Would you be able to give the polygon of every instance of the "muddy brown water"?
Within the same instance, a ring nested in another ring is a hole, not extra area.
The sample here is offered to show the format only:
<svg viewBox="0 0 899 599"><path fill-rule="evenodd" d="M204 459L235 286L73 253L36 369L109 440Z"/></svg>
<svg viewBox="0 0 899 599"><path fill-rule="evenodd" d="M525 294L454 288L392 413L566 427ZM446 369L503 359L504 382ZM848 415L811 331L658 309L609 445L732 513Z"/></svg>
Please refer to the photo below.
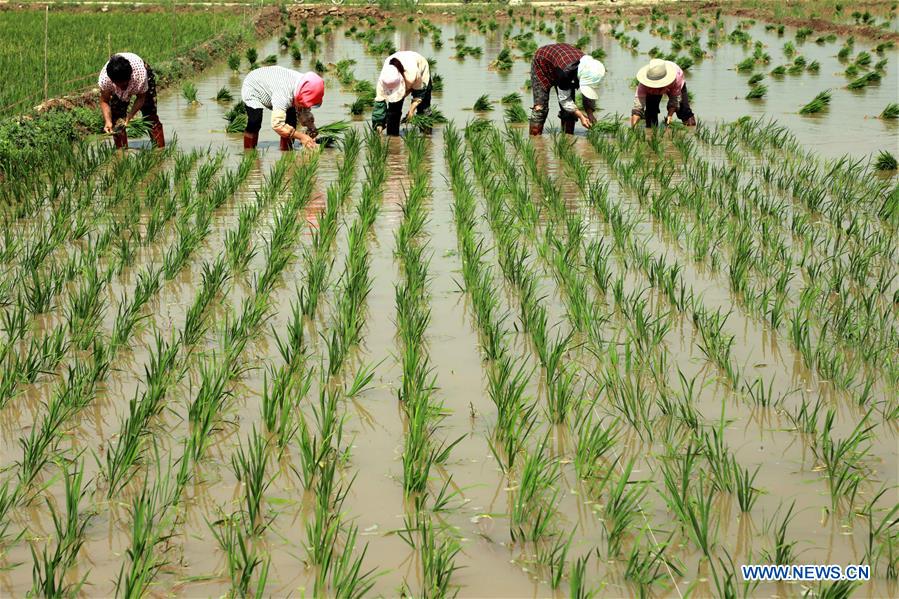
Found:
<svg viewBox="0 0 899 599"><path fill-rule="evenodd" d="M568 583L552 590L546 569L534 563L533 548L511 542L508 516L516 482L500 470L487 442L495 423L495 408L485 392L485 374L471 311L456 281L462 280L440 127L426 147L433 191L428 222L431 323L426 334L440 398L449 413L438 431L442 439L464 438L434 477L433 488L450 481L459 494L441 520L462 545L453 579L463 597L565 597ZM763 492L750 514L741 514L733 499L715 501L719 549L727 549L736 563L762 562L761 552L772 548L770 521L795 500L797 513L788 530L800 563L862 563L866 528L860 519L831 513L827 483L806 443L780 411L753 407L734 396L699 350L697 334L685 316L673 315L674 325L665 338L668 384L677 389L677 369L698 380L697 409L708 426L725 421L725 440L741 465L760 471L755 483ZM407 188L406 151L400 140L391 140L383 202L369 242L373 288L368 297L365 339L346 371L377 364L371 388L342 405L352 452L342 480L354 482L343 509L368 547L363 568L378 571L372 594L396 597L404 584L419 589L418 556L398 535L406 508L402 488L403 412L396 399L401 376L396 337L395 284L401 280L393 244ZM744 100L747 76L732 70L747 51L726 43L689 71L688 82L700 120L732 120L744 115L770 117L789 127L804 145L825 157L869 155L883 149L897 150L897 125L874 118L899 90L895 49L882 82L857 93L846 90L836 52L842 40L822 47L807 41L797 52L821 63L821 72L768 81L769 95L759 103ZM272 332L284 329L303 274L301 259L286 268L270 319L242 356L249 369L236 385L225 423L185 492L178 520L152 595L220 596L230 589L225 563L207 524L236 509L243 490L229 466L232 453L261 422L260 405L265 365L280 363ZM151 317L120 358L96 401L81 414L60 445L65 456L83 455L87 480L101 475L93 455L100 457L107 440L114 439L148 359L154 325L166 336L180 328L201 278L201 264L223 252L225 231L236 225L239 206L253 200L271 165L280 158L274 133L263 126L261 155L242 189L215 215L212 232L200 251L150 306ZM753 373L773 378L777 394L791 391L788 407L819 398L837 409L837 435L846 436L865 413L803 366L785 335L772 333L734 304L725 277L693 263L683 249L666 237L634 198L612 183L614 201L642 215L636 233L653 253L679 259L684 279L710 309L735 307L726 328L735 338L735 360ZM480 116L502 122L501 96L516 90L531 104L523 87L529 65L519 60L508 74L486 68L502 45L502 30L485 36L466 30L467 44L484 47L482 58L454 61L451 38L461 29L447 22L440 51L403 23L392 36L395 45L435 57L446 88L433 102L457 124L476 116L468 109L482 92L497 102L495 111ZM626 557L612 560L606 554L601 505L580 486L570 461L575 441L571 432L547 425L542 414L538 434L550 434L552 452L562 460L558 528L566 534L575 531L568 560L589 555L588 582L601 596L622 597L637 593L624 577ZM298 460L295 446L280 465L271 464L272 485L264 496L274 518L262 544L271 561L266 596L311 596L313 575L304 565L305 523L311 512L311 496L286 464ZM222 66L195 80L202 103L192 108L172 91L159 98L160 118L182 148L226 149L226 167L235 167L241 155L241 136L224 133L224 107L211 99L222 86L239 98L240 79ZM111 596L129 543L131 486L108 503L102 490L84 502L94 511L73 580L87 574L83 596ZM636 458L633 479L648 481L648 490L637 524L652 531L651 547L669 535L673 522L662 498L659 466L666 448L641 440L625 426L615 451L623 458ZM13 515L13 528L26 530L24 537L6 548L0 573L0 593L23 597L31 585L30 546L41 547L54 531L44 501L38 500ZM604 113L628 114L632 99L631 76L648 57L626 51L602 28L593 38L608 54L599 105ZM711 595L715 592L709 567L684 536L666 552L682 564L682 574L662 568L655 596ZM14 472L20 434L29 430L52 390L53 380L47 376L2 412L4 480ZM895 504L899 469L896 426L879 418L866 464L872 472L859 494L861 504L883 484ZM170 395L155 439L163 456L178 456L186 429L187 403L198 385L197 356L188 375ZM336 282L346 253L346 231L353 219L365 154L361 152L356 187L341 224L328 291L319 321L306 330L314 363L326 350L316 331L330 327ZM275 213L271 207L261 215L252 239L259 252L246 273L233 277L212 319L219 324L252 293L252 274L264 265L262 250ZM329 64L352 57L356 78L375 78L380 62L338 31L324 44L320 59ZM557 283L531 246L551 324L564 332L570 328ZM306 246L326 187L336 176L336 149L323 152L301 243ZM111 307L134 287L137 268L160 259L174 235L142 253L138 265L114 280L107 292ZM325 101L315 113L319 124L345 118L352 97L330 76ZM610 231L585 204L574 184L563 184L564 197L588 222L588 235L610 240ZM542 404L545 393L527 335L514 331L509 340L513 352L535 368L528 390ZM768 46L773 67L786 62L780 49L793 31L778 39L758 24L747 31ZM826 87L835 89L830 109L815 117L798 116L798 108ZM898 588L881 572L856 592L861 597L895 596ZM627 292L648 286L644 276L613 255L611 268L626 275ZM564 178L547 137L533 141L551 176ZM800 584L759 585L753 596L799 596L804 590ZM600 177L615 178L584 139L575 148ZM570 357L581 364L584 385L603 365L583 348ZM277 54L283 66L310 69L309 59L297 65L270 40L259 47L259 55ZM48 495L58 506L65 496L55 468L45 474ZM666 52L671 43L631 29L643 52L656 45ZM502 284L500 304L513 315L519 313L515 296ZM206 336L206 348L216 348L219 330L214 325ZM317 394L317 382L301 404L306 415ZM609 324L619 337L625 324L618 314ZM111 331L114 312L109 308L103 328ZM478 230L490 243L490 228L482 221ZM597 412L609 417L613 412L600 401ZM663 300L655 299L658 312L667 311ZM569 41L584 34L573 27Z"/></svg>

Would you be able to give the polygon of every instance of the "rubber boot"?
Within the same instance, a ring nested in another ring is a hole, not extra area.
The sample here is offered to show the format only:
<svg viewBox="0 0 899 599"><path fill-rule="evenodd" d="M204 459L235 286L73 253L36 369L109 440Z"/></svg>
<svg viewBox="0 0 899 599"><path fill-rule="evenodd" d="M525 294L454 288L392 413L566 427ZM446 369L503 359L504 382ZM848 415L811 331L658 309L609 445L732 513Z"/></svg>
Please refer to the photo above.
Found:
<svg viewBox="0 0 899 599"><path fill-rule="evenodd" d="M280 140L279 147L281 151L293 151L293 141L291 138L281 137Z"/></svg>
<svg viewBox="0 0 899 599"><path fill-rule="evenodd" d="M571 135L575 134L574 133L575 125L575 121L564 120L561 121L563 133Z"/></svg>
<svg viewBox="0 0 899 599"><path fill-rule="evenodd" d="M542 135L544 126L543 123L535 124L531 123L529 127L529 134L532 136L538 136Z"/></svg>
<svg viewBox="0 0 899 599"><path fill-rule="evenodd" d="M243 146L245 150L252 150L256 148L258 142L258 138L259 134L257 133L244 132L243 141Z"/></svg>
<svg viewBox="0 0 899 599"><path fill-rule="evenodd" d="M113 139L115 148L120 149L124 149L128 147L128 138L127 133L124 129L113 133Z"/></svg>
<svg viewBox="0 0 899 599"><path fill-rule="evenodd" d="M149 119L153 124L150 131L150 137L155 147L161 149L165 147L165 142L163 126L157 117Z"/></svg>

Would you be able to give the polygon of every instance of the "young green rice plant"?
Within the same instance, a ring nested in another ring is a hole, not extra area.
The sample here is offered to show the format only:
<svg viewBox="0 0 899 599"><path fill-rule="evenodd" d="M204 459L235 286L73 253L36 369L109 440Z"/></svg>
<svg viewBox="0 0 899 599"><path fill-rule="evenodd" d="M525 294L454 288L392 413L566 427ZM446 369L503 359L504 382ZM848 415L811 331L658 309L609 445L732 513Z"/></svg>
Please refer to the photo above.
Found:
<svg viewBox="0 0 899 599"><path fill-rule="evenodd" d="M477 98L473 105L472 110L476 112L485 112L492 111L494 106L492 102L487 94L483 94Z"/></svg>
<svg viewBox="0 0 899 599"><path fill-rule="evenodd" d="M540 545L537 546L537 562L546 566L549 571L549 583L551 588L558 589L565 573L568 553L576 531L576 526L567 538L561 536L557 537L553 540L551 545L546 546Z"/></svg>
<svg viewBox="0 0 899 599"><path fill-rule="evenodd" d="M237 517L231 516L209 524L211 530L221 551L224 555L229 578L231 582L233 597L250 597L250 589L255 571L262 565L258 583L258 590L264 588L268 570L269 560L263 561L256 547L256 542L252 535L245 530ZM258 591L254 596L261 596Z"/></svg>
<svg viewBox="0 0 899 599"><path fill-rule="evenodd" d="M248 47L245 52L245 56L251 68L256 68L256 62L258 58L258 51L252 47Z"/></svg>
<svg viewBox="0 0 899 599"><path fill-rule="evenodd" d="M198 92L196 86L193 82L188 81L183 83L181 88L182 96L189 104L194 105L199 104L197 96Z"/></svg>
<svg viewBox="0 0 899 599"><path fill-rule="evenodd" d="M835 511L843 498L851 508L860 483L865 477L865 468L862 461L870 446L871 432L874 428L874 424L868 424L869 412L856 426L847 438L840 440L833 439L832 434L835 412L831 407L827 413L822 427L819 444L812 447L818 458L823 464L828 478L828 485L831 495L832 507Z"/></svg>
<svg viewBox="0 0 899 599"><path fill-rule="evenodd" d="M762 73L756 73L747 80L747 84L751 87L756 85L760 83L766 76Z"/></svg>
<svg viewBox="0 0 899 599"><path fill-rule="evenodd" d="M512 54L511 49L507 47L503 47L495 60L490 63L490 67L500 72L505 72L510 71L514 63L514 58Z"/></svg>
<svg viewBox="0 0 899 599"><path fill-rule="evenodd" d="M664 554L668 546L667 541L649 549L643 549L640 542L635 542L628 556L624 577L636 587L637 595L641 597L651 596L653 587L658 583L666 578L672 577L674 573L682 575L680 568ZM649 528L640 531L637 541L644 536Z"/></svg>
<svg viewBox="0 0 899 599"><path fill-rule="evenodd" d="M585 419L580 419L577 428L578 436L574 459L574 467L580 479L585 480L601 479L602 468L601 463L616 444L618 433L618 421L614 421L608 426L602 421L594 422L591 414Z"/></svg>
<svg viewBox="0 0 899 599"><path fill-rule="evenodd" d="M805 115L818 113L822 111L829 105L831 98L831 94L830 90L826 90L816 95L814 99L805 105L800 109L799 113Z"/></svg>
<svg viewBox="0 0 899 599"><path fill-rule="evenodd" d="M598 590L588 590L587 585L586 569L589 556L584 556L575 560L570 569L569 578L569 597L572 599L591 599L597 595Z"/></svg>
<svg viewBox="0 0 899 599"><path fill-rule="evenodd" d="M631 459L622 469L616 481L612 477L613 472L619 461L617 459L599 487L608 487L608 498L604 508L602 524L606 533L608 556L616 556L620 555L624 540L633 528L635 524L646 494L646 487L644 481L631 481L631 474L635 461Z"/></svg>
<svg viewBox="0 0 899 599"><path fill-rule="evenodd" d="M886 150L883 150L878 154L874 164L876 171L895 171L899 166L896 158L893 154Z"/></svg>
<svg viewBox="0 0 899 599"><path fill-rule="evenodd" d="M241 63L241 59L239 55L235 53L233 53L228 56L227 61L228 66L231 71L236 73L240 71Z"/></svg>
<svg viewBox="0 0 899 599"><path fill-rule="evenodd" d="M79 580L72 582L68 580L67 574L76 564L80 550L84 542L84 532L89 522L89 518L82 514L80 505L86 493L83 483L83 468L79 460L70 469L63 470L65 489L65 516L59 514L53 504L48 499L47 504L54 524L56 544L52 552L48 552L48 545L44 546L39 557L33 545L31 549L33 560L33 581L32 592L36 595L51 597L75 596L86 581L87 573Z"/></svg>
<svg viewBox="0 0 899 599"><path fill-rule="evenodd" d="M772 529L773 541L773 550L770 552L766 551L761 552L766 561L773 564L783 565L792 564L796 556L794 552L797 541L787 541L787 529L794 516L795 501L794 500L786 511L783 518L778 521L778 515L781 506L779 506L777 511L772 517L770 521L766 523L766 529Z"/></svg>
<svg viewBox="0 0 899 599"><path fill-rule="evenodd" d="M422 585L421 596L428 598L446 597L450 595L450 587L452 576L460 567L455 565L455 558L461 550L461 546L455 538L438 534L429 517L420 517L418 529L419 542L418 547L421 558Z"/></svg>
<svg viewBox="0 0 899 599"><path fill-rule="evenodd" d="M740 508L743 513L751 513L753 507L758 498L759 490L753 486L760 468L758 465L753 473L748 468L744 468L739 465L735 458L731 457L731 462L733 470L734 489Z"/></svg>
<svg viewBox="0 0 899 599"><path fill-rule="evenodd" d="M268 524L263 517L262 508L263 495L272 481L267 472L269 455L266 441L258 433L254 426L246 450L241 442L231 459L232 469L236 477L244 486L244 507L245 525L248 531L258 535L266 528Z"/></svg>
<svg viewBox="0 0 899 599"><path fill-rule="evenodd" d="M539 446L525 458L510 514L510 530L513 541L539 540L551 533L552 525L557 509L559 493L554 486L560 475L558 462L546 453L547 438L545 436Z"/></svg>

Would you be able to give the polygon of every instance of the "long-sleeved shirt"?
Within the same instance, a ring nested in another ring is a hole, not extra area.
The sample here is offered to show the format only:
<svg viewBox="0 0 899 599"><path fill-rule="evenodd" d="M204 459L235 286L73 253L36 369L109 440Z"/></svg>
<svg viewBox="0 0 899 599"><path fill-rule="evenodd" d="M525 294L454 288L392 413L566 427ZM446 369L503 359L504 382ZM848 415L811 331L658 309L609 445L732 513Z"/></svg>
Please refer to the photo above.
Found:
<svg viewBox="0 0 899 599"><path fill-rule="evenodd" d="M286 111L294 107L294 98L296 91L304 77L303 73L277 66L260 67L250 72L244 80L241 90L241 98L248 107L259 109L266 108L272 110L271 127L276 128L283 127L286 122ZM307 109L297 109L298 121L307 126L311 119L311 112Z"/></svg>
<svg viewBox="0 0 899 599"><path fill-rule="evenodd" d="M632 114L642 117L645 111L646 103L646 97L649 95L668 95L668 101L667 107L669 112L677 111L680 107L681 97L685 82L685 78L683 70L673 62L670 63L676 68L676 75L674 81L664 88L651 88L642 84L638 84L632 110Z"/></svg>
<svg viewBox="0 0 899 599"><path fill-rule="evenodd" d="M107 73L108 61L100 71L98 81L98 85L102 93L116 96L123 101L128 101L132 96L148 92L148 77L145 63L142 58L135 54L127 52L123 52L116 55L126 58L131 66L132 70L131 78L126 88L122 89L117 86L109 77Z"/></svg>
<svg viewBox="0 0 899 599"><path fill-rule="evenodd" d="M404 69L404 77L411 90L416 91L420 91L426 88L430 83L430 71L427 59L419 53L412 51L399 51L388 57L385 61L385 65L389 63L394 59L398 60L402 65ZM376 93L375 102L385 101L387 94L379 80L376 85Z"/></svg>
<svg viewBox="0 0 899 599"><path fill-rule="evenodd" d="M577 72L579 63L584 53L572 45L560 43L547 45L539 48L534 54L532 62L533 79L532 84L537 83L546 91L556 87L560 107L567 112L572 112L576 109L575 92L580 86Z"/></svg>

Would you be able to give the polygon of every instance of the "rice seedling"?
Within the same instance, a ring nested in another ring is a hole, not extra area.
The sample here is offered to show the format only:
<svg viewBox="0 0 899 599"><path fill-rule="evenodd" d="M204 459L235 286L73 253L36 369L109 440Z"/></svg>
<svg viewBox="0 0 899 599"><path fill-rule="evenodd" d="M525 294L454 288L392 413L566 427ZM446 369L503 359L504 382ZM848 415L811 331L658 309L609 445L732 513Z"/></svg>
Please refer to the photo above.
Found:
<svg viewBox="0 0 899 599"><path fill-rule="evenodd" d="M417 113L406 123L411 127L416 128L423 132L429 132L437 125L444 124L448 121L440 110L432 107L428 112Z"/></svg>
<svg viewBox="0 0 899 599"><path fill-rule="evenodd" d="M231 71L236 73L240 71L241 63L241 57L237 54L233 53L228 56L227 61L228 67Z"/></svg>
<svg viewBox="0 0 899 599"><path fill-rule="evenodd" d="M521 104L522 100L521 94L517 92L513 92L506 95L501 98L501 105L508 106L516 104Z"/></svg>
<svg viewBox="0 0 899 599"><path fill-rule="evenodd" d="M516 103L507 106L504 110L504 117L507 122L512 123L523 123L528 121L528 114L520 103Z"/></svg>
<svg viewBox="0 0 899 599"><path fill-rule="evenodd" d="M825 109L829 105L831 98L831 93L828 89L816 95L814 99L799 109L800 114L813 114L818 113Z"/></svg>
<svg viewBox="0 0 899 599"><path fill-rule="evenodd" d="M899 103L889 103L879 115L881 119L892 120L899 119Z"/></svg>
<svg viewBox="0 0 899 599"><path fill-rule="evenodd" d="M488 94L483 94L477 98L472 108L473 111L478 112L487 112L493 110L493 104L490 100Z"/></svg>
<svg viewBox="0 0 899 599"><path fill-rule="evenodd" d="M196 86L193 82L187 81L182 86L181 90L182 96L189 104L194 105L199 103L197 96L198 92Z"/></svg>
<svg viewBox="0 0 899 599"><path fill-rule="evenodd" d="M246 59L249 64L251 69L256 67L256 63L258 58L258 51L254 47L250 47L246 49L245 54Z"/></svg>
<svg viewBox="0 0 899 599"><path fill-rule="evenodd" d="M893 154L886 150L882 150L878 155L874 163L875 169L879 171L895 171L899 166L896 158Z"/></svg>
<svg viewBox="0 0 899 599"><path fill-rule="evenodd" d="M348 121L336 121L317 128L318 133L315 140L323 147L330 147L339 142L342 136L347 130L351 128L351 123Z"/></svg>
<svg viewBox="0 0 899 599"><path fill-rule="evenodd" d="M277 64L277 56L273 54L267 56L262 60L261 64L264 66L269 66Z"/></svg>
<svg viewBox="0 0 899 599"><path fill-rule="evenodd" d="M763 98L767 94L768 88L765 84L758 84L753 86L747 94L745 99L758 99Z"/></svg>
<svg viewBox="0 0 899 599"><path fill-rule="evenodd" d="M233 99L233 94L225 86L219 89L216 95L215 100L219 102L231 102Z"/></svg>
<svg viewBox="0 0 899 599"><path fill-rule="evenodd" d="M879 82L881 78L880 74L875 71L871 71L847 84L847 88L852 90L861 89L873 83Z"/></svg>

